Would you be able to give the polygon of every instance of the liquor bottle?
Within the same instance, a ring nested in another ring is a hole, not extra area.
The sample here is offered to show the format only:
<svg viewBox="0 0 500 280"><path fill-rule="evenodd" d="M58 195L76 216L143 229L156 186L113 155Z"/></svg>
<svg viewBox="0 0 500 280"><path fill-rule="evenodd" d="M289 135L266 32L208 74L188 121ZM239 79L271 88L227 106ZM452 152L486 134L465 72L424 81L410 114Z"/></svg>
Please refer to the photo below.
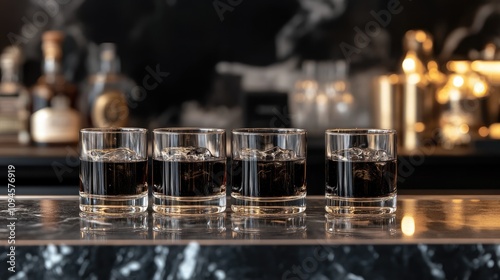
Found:
<svg viewBox="0 0 500 280"><path fill-rule="evenodd" d="M75 108L77 91L75 86L68 82L63 75L61 61L62 53L62 49L61 45L64 38L64 33L57 31L48 31L43 34L42 41L42 48L44 56L43 69L43 73L32 90L32 104L31 129L32 139L35 144L42 145L50 145L73 144L78 143L80 124L80 116L78 112Z"/></svg>
<svg viewBox="0 0 500 280"><path fill-rule="evenodd" d="M318 65L317 61L307 60L302 63L301 73L295 83L294 86L289 95L289 101L292 124L295 127L307 127L309 132L312 134L319 133L316 121L316 102L319 87L317 74L318 70Z"/></svg>
<svg viewBox="0 0 500 280"><path fill-rule="evenodd" d="M85 119L91 127L122 127L128 125L129 113L129 109L126 97L130 95L135 85L133 81L124 75L120 73L120 62L117 56L115 44L111 43L104 43L100 45L100 68L98 72L89 76L85 90L86 96L82 96L85 100L82 102L85 108L82 109L85 115Z"/></svg>
<svg viewBox="0 0 500 280"><path fill-rule="evenodd" d="M406 32L404 40L405 55L403 57L401 68L402 75L400 76L402 85L401 111L402 113L401 130L398 134L401 146L407 150L413 150L424 145L424 143L432 139L436 126L435 106L433 89L429 80L429 66L435 65L432 59L432 54L433 42L430 34L422 30L411 30Z"/></svg>
<svg viewBox="0 0 500 280"><path fill-rule="evenodd" d="M19 69L22 63L22 55L21 50L17 47L7 47L0 57L0 65L2 72L2 77L0 85L0 141L3 143L8 142L12 143L29 144L30 138L28 129L29 125L29 108L30 102L29 93L19 81Z"/></svg>

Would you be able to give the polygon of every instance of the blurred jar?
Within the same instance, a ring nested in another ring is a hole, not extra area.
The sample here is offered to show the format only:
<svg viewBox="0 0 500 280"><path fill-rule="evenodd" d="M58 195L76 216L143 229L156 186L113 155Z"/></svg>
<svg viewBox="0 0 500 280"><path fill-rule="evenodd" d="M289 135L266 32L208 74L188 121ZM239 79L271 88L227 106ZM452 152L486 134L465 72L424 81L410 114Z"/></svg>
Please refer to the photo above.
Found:
<svg viewBox="0 0 500 280"><path fill-rule="evenodd" d="M405 150L412 150L430 143L434 143L435 133L439 112L434 97L436 90L445 80L444 74L439 71L437 63L433 60L432 51L433 42L430 33L420 30L411 30L406 33L403 41L404 49L404 54L400 62L399 74L393 74L380 76L374 80L373 93L374 99L373 106L375 126L387 129L396 129L398 133L398 145Z"/></svg>
<svg viewBox="0 0 500 280"><path fill-rule="evenodd" d="M289 95L289 102L292 125L299 128L306 128L311 133L316 128L315 118L313 117L314 113L316 98L318 90L318 83L316 77L316 71L317 63L314 61L304 61L302 67L302 73L295 83L293 88Z"/></svg>
<svg viewBox="0 0 500 280"><path fill-rule="evenodd" d="M440 133L439 134L439 141L442 147L446 149L451 149L457 146L462 146L467 145L473 140L481 137L479 131L488 123L488 104L490 88L485 78L479 74L471 70L471 61L451 61L447 64L447 68L452 72L448 76L446 83L437 92L435 98L440 107L441 114L439 120Z"/></svg>
<svg viewBox="0 0 500 280"><path fill-rule="evenodd" d="M349 90L348 73L346 61L304 61L302 68L302 74L296 82L292 90L289 95L289 101L292 124L295 127L303 128L307 129L309 134L315 136L319 136L323 135L325 130L332 127L343 127L351 119L354 105L354 99Z"/></svg>

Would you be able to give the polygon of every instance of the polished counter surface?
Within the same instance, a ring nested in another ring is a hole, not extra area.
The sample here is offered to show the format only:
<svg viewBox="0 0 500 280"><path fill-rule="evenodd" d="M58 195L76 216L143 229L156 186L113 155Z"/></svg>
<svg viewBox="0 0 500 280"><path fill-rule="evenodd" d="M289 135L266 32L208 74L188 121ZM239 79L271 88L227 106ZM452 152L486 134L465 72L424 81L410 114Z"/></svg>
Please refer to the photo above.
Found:
<svg viewBox="0 0 500 280"><path fill-rule="evenodd" d="M236 216L229 210L225 214L201 218L182 218L158 216L150 212L114 220L82 215L78 208L78 196L44 197L29 197L17 195L15 199L15 211L10 215L7 197L2 197L0 204L0 262L5 263L14 249L16 273L1 269L0 279L274 279L498 279L500 275L500 195L471 196L467 195L414 196L399 195L397 214L367 219L346 219L325 215L323 197L315 196L308 197L306 214L279 219L256 219ZM14 233L15 244L7 243Z"/></svg>
<svg viewBox="0 0 500 280"><path fill-rule="evenodd" d="M0 242L6 245L8 233L7 223L14 221L16 225L16 245L57 244L108 244L180 244L195 240L201 243L222 245L229 244L314 244L320 242L331 244L344 243L402 244L409 243L449 244L456 243L500 243L500 196L496 195L469 196L465 195L439 195L419 196L399 195L397 214L363 218L345 218L327 215L324 209L324 197L312 196L307 198L307 210L303 214L272 218L254 218L236 215L228 209L225 214L196 217L169 217L149 212L142 214L119 217L104 217L93 215L85 215L79 211L77 196L39 197L17 196L14 215L8 215L8 202L5 196L0 202L0 210L2 214L0 228Z"/></svg>

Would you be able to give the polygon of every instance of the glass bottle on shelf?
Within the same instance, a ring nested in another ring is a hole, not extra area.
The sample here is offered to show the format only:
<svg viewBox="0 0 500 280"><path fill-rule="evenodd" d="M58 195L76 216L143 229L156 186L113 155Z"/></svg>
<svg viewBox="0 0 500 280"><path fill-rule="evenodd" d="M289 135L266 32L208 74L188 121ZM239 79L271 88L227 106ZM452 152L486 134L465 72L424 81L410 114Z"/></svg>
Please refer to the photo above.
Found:
<svg viewBox="0 0 500 280"><path fill-rule="evenodd" d="M487 129L487 108L490 98L490 87L485 78L471 70L471 61L451 61L446 64L450 73L446 82L437 92L436 100L441 108L441 115L439 119L440 129L440 143L443 148L448 149L452 149L458 146L466 146L481 136L481 130Z"/></svg>
<svg viewBox="0 0 500 280"><path fill-rule="evenodd" d="M5 47L5 49L0 57L0 65L2 72L2 77L0 85L0 142L5 143L12 143L29 144L30 138L28 129L29 125L29 105L30 101L28 92L19 81L19 70L23 60L21 50L17 47Z"/></svg>
<svg viewBox="0 0 500 280"><path fill-rule="evenodd" d="M352 122L353 112L355 108L354 103L354 97L350 92L348 76L348 65L346 61L342 60L335 61L323 62L324 67L320 72L324 78L320 78L321 83L321 87L326 94L329 103L328 108L328 115L326 124L322 129L324 130L330 127L348 127L350 122Z"/></svg>
<svg viewBox="0 0 500 280"><path fill-rule="evenodd" d="M84 91L82 104L85 121L89 126L96 127L122 127L128 125L129 115L129 108L127 103L127 99L135 85L133 81L120 73L120 62L116 52L115 44L111 43L104 43L100 45L100 68L98 72L89 76Z"/></svg>
<svg viewBox="0 0 500 280"><path fill-rule="evenodd" d="M411 30L405 33L404 42L404 54L400 70L402 74L400 78L402 85L401 111L402 115L400 132L398 134L401 146L407 150L413 150L423 145L434 137L434 132L437 125L436 120L437 116L436 107L434 100L433 88L429 79L429 67L433 67L433 72L435 64L432 59L432 54L433 42L430 34L422 30Z"/></svg>
<svg viewBox="0 0 500 280"><path fill-rule="evenodd" d="M32 90L32 100L31 133L33 142L38 145L51 145L74 144L78 142L80 125L80 117L79 113L76 109L76 104L77 90L75 86L67 81L62 73L61 56L62 58L62 49L61 45L64 39L64 34L59 31L46 31L42 37L42 48L44 57L43 68L43 73Z"/></svg>

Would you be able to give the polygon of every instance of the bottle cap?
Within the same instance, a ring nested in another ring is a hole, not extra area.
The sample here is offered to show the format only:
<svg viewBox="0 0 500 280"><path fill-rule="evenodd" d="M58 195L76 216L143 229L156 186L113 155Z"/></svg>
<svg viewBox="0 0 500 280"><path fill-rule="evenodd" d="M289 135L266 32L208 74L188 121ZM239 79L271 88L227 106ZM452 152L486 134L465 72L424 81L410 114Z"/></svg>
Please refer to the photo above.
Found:
<svg viewBox="0 0 500 280"><path fill-rule="evenodd" d="M64 33L61 31L54 30L50 30L43 33L42 38L43 42L49 42L62 43L64 39Z"/></svg>
<svg viewBox="0 0 500 280"><path fill-rule="evenodd" d="M62 55L61 45L64 39L64 33L60 31L47 31L43 33L42 38L43 44L42 42L42 47L44 54L45 57L60 58Z"/></svg>
<svg viewBox="0 0 500 280"><path fill-rule="evenodd" d="M23 56L22 52L20 48L16 46L9 46L5 48L0 57L0 63L2 67L13 67L17 65L20 65L23 61Z"/></svg>

